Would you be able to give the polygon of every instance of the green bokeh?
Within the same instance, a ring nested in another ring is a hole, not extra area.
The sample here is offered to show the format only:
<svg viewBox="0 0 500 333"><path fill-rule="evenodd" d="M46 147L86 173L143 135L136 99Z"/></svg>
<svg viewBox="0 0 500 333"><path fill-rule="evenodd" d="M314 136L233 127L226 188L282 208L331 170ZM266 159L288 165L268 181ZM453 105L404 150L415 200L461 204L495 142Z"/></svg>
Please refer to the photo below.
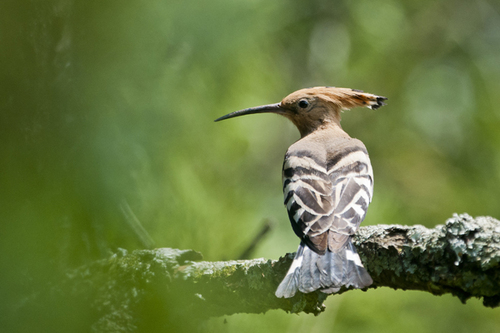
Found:
<svg viewBox="0 0 500 333"><path fill-rule="evenodd" d="M39 324L37 317L26 323L15 323L15 313L29 297L70 269L106 256L120 248L131 250L146 246L131 226L140 223L158 247L190 248L202 252L207 260L236 259L261 227L263 218L275 221L275 227L259 246L255 255L273 259L295 250L298 242L289 226L281 195L281 163L286 148L299 137L296 129L286 120L274 115L251 116L215 124L212 119L237 109L275 102L296 89L317 85L331 85L355 88L389 97L388 105L377 111L359 109L344 113L343 129L367 144L375 171L375 193L365 224L422 224L431 227L446 220L453 212L500 217L500 10L498 1L410 1L376 0L350 1L191 1L79 2L70 0L26 1L4 0L0 5L0 214L0 325L28 331ZM318 317L288 315L279 310L263 315L239 315L211 320L206 329L249 331L291 331L396 332L467 332L473 330L492 333L500 330L499 310L484 309L476 300L462 306L457 299L381 289L365 293L355 292L328 299L328 311Z"/></svg>

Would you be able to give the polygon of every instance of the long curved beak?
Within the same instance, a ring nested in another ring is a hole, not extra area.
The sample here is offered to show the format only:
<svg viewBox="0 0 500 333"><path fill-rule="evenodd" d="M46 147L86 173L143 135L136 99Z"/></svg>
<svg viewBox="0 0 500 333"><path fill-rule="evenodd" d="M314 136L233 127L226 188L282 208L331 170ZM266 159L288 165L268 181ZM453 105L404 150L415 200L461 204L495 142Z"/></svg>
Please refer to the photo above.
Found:
<svg viewBox="0 0 500 333"><path fill-rule="evenodd" d="M271 104L254 107L241 110L233 112L216 119L215 122L216 122L227 119L244 115L260 113L282 113L286 110L281 107L281 103L274 103L276 104Z"/></svg>

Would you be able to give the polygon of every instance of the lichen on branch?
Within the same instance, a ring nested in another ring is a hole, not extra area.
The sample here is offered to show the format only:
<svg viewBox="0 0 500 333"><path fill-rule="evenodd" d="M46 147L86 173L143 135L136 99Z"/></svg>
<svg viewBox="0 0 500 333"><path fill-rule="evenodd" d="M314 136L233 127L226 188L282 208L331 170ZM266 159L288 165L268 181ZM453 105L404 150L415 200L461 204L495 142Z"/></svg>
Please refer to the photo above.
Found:
<svg viewBox="0 0 500 333"><path fill-rule="evenodd" d="M302 312L318 314L324 310L323 303L327 296L319 291L308 294L298 293L291 299L277 299L273 293L291 264L294 254L288 254L278 260L259 259L217 262L200 261L202 257L196 251L162 248L153 250L138 250L129 254L125 252L73 271L60 289L71 290L70 297L84 299L96 310L95 331L107 331L107 327L147 327L148 321L144 321L144 308L156 309L146 316L169 325L173 322L185 323L190 314L196 314L197 319L239 313L263 313L271 309L280 309L295 313ZM466 214L455 215L443 224L431 229L421 226L381 225L361 227L353 240L365 266L375 282L368 288L387 287L397 289L426 291L436 295L451 293L464 302L471 297L483 298L484 306L497 307L500 302L500 221L489 217L473 218ZM349 291L341 288L340 293Z"/></svg>

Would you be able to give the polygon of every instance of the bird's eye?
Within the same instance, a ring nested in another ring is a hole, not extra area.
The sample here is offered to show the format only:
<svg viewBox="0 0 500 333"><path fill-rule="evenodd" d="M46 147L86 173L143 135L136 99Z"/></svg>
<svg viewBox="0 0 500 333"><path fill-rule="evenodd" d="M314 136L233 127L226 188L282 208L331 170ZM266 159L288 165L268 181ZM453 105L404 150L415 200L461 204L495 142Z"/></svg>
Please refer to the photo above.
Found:
<svg viewBox="0 0 500 333"><path fill-rule="evenodd" d="M301 108L307 108L309 106L309 102L305 99L303 99L298 102L298 106Z"/></svg>

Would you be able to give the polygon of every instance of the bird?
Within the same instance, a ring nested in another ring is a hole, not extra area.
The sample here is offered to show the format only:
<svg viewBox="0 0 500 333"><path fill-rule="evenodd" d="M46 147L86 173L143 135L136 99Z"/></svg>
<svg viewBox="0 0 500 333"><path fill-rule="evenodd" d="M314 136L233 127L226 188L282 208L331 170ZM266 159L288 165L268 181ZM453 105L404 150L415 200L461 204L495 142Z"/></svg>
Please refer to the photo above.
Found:
<svg viewBox="0 0 500 333"><path fill-rule="evenodd" d="M360 140L351 137L341 128L341 112L356 107L367 107L374 110L384 105L386 97L370 94L357 89L330 87L313 87L296 91L283 98L281 102L244 109L230 113L215 120L219 121L244 115L263 113L274 113L288 118L299 130L301 138L290 146L285 154L282 171L284 202L293 231L300 239L300 243L290 268L275 292L276 298L292 298L297 292L308 293L318 290L327 294L337 293L342 287L366 288L374 282L364 266L352 242L352 237L358 229L366 214L373 195L373 171L366 147Z"/></svg>

